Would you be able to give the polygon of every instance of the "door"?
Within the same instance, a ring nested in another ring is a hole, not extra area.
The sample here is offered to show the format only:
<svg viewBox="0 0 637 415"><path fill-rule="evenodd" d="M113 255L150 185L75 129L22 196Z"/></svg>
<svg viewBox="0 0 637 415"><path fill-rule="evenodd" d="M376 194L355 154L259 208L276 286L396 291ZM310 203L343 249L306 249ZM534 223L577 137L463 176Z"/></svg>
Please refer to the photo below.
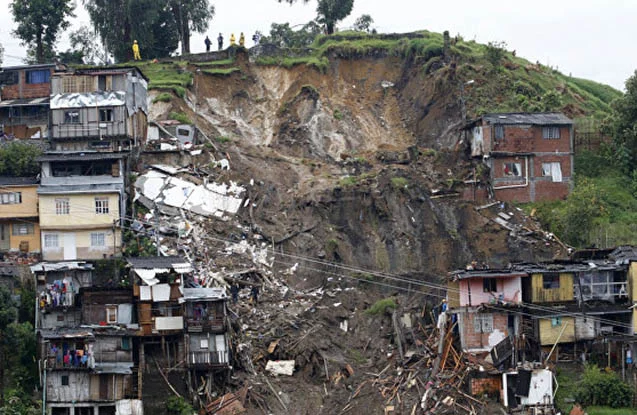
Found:
<svg viewBox="0 0 637 415"><path fill-rule="evenodd" d="M63 242L64 256L64 260L73 260L77 259L75 233L64 233Z"/></svg>
<svg viewBox="0 0 637 415"><path fill-rule="evenodd" d="M4 224L0 224L0 251L6 251L10 249L10 224L6 224L2 223Z"/></svg>

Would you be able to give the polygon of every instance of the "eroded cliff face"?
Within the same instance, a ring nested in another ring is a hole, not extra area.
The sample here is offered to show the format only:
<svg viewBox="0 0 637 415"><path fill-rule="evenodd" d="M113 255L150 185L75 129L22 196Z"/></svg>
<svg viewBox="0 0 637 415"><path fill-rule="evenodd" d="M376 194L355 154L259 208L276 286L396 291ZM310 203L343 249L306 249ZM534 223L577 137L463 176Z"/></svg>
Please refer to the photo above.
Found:
<svg viewBox="0 0 637 415"><path fill-rule="evenodd" d="M249 205L240 212L240 225L261 236L282 251L351 265L356 267L435 279L474 260L496 267L512 262L553 258L557 251L553 244L512 235L473 204L449 193L464 186L464 181L473 177L477 167L466 155L459 128L462 122L458 83L451 71L444 68L427 75L421 67L395 57L349 60L333 59L326 74L303 65L290 68L252 65L244 54L238 54L234 64L242 70L226 76L214 76L201 71L185 102L174 98L171 104L154 107L153 112L160 119L172 111L185 111L193 119L196 102L198 124L218 147L215 157L230 159L231 170L220 172L220 178L255 184L249 187ZM295 283L311 285L324 276L300 268ZM210 231L226 237L235 225L219 224Z"/></svg>

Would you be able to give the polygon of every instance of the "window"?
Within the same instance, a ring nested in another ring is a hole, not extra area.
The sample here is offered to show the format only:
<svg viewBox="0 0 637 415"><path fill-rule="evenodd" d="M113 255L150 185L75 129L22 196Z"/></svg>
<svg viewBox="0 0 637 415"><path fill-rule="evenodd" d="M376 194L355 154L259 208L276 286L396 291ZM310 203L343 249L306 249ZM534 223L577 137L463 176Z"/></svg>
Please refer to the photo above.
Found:
<svg viewBox="0 0 637 415"><path fill-rule="evenodd" d="M122 337L121 342L121 349L124 350L131 350L131 338L129 337Z"/></svg>
<svg viewBox="0 0 637 415"><path fill-rule="evenodd" d="M91 233L91 247L105 247L106 243L105 242L105 233Z"/></svg>
<svg viewBox="0 0 637 415"><path fill-rule="evenodd" d="M560 131L559 127L543 127L543 138L546 139L560 139Z"/></svg>
<svg viewBox="0 0 637 415"><path fill-rule="evenodd" d="M552 182L562 182L562 177L561 166L559 162L552 162L548 163L542 163L542 176L547 177L552 177Z"/></svg>
<svg viewBox="0 0 637 415"><path fill-rule="evenodd" d="M112 122L113 120L113 110L111 109L101 109L99 110L100 122Z"/></svg>
<svg viewBox="0 0 637 415"><path fill-rule="evenodd" d="M98 214L108 214L109 212L109 199L106 197L96 197L95 200L95 213Z"/></svg>
<svg viewBox="0 0 637 415"><path fill-rule="evenodd" d="M106 309L106 322L109 324L113 324L117 323L117 306L107 306Z"/></svg>
<svg viewBox="0 0 637 415"><path fill-rule="evenodd" d="M562 323L561 318L562 317L555 317L551 318L551 325L552 327L561 326Z"/></svg>
<svg viewBox="0 0 637 415"><path fill-rule="evenodd" d="M547 274L543 275L543 289L559 289L560 287L560 279L559 275L553 274Z"/></svg>
<svg viewBox="0 0 637 415"><path fill-rule="evenodd" d="M61 382L62 386L69 386L69 376L67 375L62 375L61 378Z"/></svg>
<svg viewBox="0 0 637 415"><path fill-rule="evenodd" d="M26 235L30 235L34 234L34 225L30 223L22 223L20 224L13 224L13 235L16 236Z"/></svg>
<svg viewBox="0 0 637 415"><path fill-rule="evenodd" d="M35 84L48 83L50 80L50 70L34 70L26 72L26 84Z"/></svg>
<svg viewBox="0 0 637 415"><path fill-rule="evenodd" d="M73 110L75 111L65 111L64 116L64 123L69 124L79 124L80 122L80 115L79 111Z"/></svg>
<svg viewBox="0 0 637 415"><path fill-rule="evenodd" d="M208 339L200 339L200 348L203 349L208 349L209 347L209 343Z"/></svg>
<svg viewBox="0 0 637 415"><path fill-rule="evenodd" d="M44 239L44 244L45 248L58 248L59 246L59 242L58 235L56 234L45 234Z"/></svg>
<svg viewBox="0 0 637 415"><path fill-rule="evenodd" d="M521 177L521 163L504 163L504 168L503 170L504 176L515 177Z"/></svg>
<svg viewBox="0 0 637 415"><path fill-rule="evenodd" d="M494 136L496 140L503 140L504 138L504 126L502 125L495 125L494 128Z"/></svg>
<svg viewBox="0 0 637 415"><path fill-rule="evenodd" d="M55 199L56 209L56 215L68 215L70 212L70 206L69 199L67 198L58 198L60 199Z"/></svg>
<svg viewBox="0 0 637 415"><path fill-rule="evenodd" d="M0 196L0 203L3 204L18 204L22 203L21 192L9 192L5 193L1 193Z"/></svg>
<svg viewBox="0 0 637 415"><path fill-rule="evenodd" d="M497 291L496 284L497 280L494 278L484 278L483 281L483 292L495 292Z"/></svg>
<svg viewBox="0 0 637 415"><path fill-rule="evenodd" d="M474 333L489 333L493 332L493 314L475 314L474 317Z"/></svg>

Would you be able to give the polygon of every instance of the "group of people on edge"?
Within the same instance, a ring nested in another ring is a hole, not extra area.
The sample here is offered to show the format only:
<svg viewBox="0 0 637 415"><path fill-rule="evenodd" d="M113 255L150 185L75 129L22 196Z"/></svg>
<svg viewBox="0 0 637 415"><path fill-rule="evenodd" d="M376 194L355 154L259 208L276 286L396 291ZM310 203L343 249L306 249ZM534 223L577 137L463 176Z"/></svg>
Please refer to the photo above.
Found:
<svg viewBox="0 0 637 415"><path fill-rule="evenodd" d="M219 51L223 49L224 38L222 33L219 34L217 38L218 46ZM207 35L204 41L206 49L206 52L210 52L212 42ZM257 31L251 38L256 46L260 41L261 36ZM241 32L239 38L239 47L245 47L245 36L243 32ZM236 38L234 34L235 33L231 33L230 38L230 47L236 46Z"/></svg>

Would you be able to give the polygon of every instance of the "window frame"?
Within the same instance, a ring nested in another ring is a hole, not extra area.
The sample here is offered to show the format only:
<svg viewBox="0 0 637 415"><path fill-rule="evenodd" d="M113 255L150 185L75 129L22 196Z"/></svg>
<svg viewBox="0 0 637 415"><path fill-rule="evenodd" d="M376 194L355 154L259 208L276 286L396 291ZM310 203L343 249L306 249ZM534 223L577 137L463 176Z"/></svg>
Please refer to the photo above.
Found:
<svg viewBox="0 0 637 415"><path fill-rule="evenodd" d="M56 215L69 215L70 213L70 202L69 198L56 198L55 201L55 207Z"/></svg>
<svg viewBox="0 0 637 415"><path fill-rule="evenodd" d="M209 339L205 338L201 338L200 341L200 349L210 350L210 344Z"/></svg>
<svg viewBox="0 0 637 415"><path fill-rule="evenodd" d="M560 127L558 126L545 126L543 127L542 128L542 135L543 139L548 140L559 140L561 137Z"/></svg>
<svg viewBox="0 0 637 415"><path fill-rule="evenodd" d="M106 323L109 324L115 324L117 323L118 313L118 309L117 305L106 305L105 309L106 315Z"/></svg>
<svg viewBox="0 0 637 415"><path fill-rule="evenodd" d="M109 198L107 197L95 197L95 214L100 215L108 215L110 211L109 204Z"/></svg>
<svg viewBox="0 0 637 415"><path fill-rule="evenodd" d="M495 278L483 278L483 292L488 293L498 292L497 291L497 279Z"/></svg>
<svg viewBox="0 0 637 415"><path fill-rule="evenodd" d="M69 375L61 375L61 386L70 386L70 379Z"/></svg>
<svg viewBox="0 0 637 415"><path fill-rule="evenodd" d="M131 337L129 337L125 336L121 338L121 350L125 350L128 351L132 349L132 344L131 346L132 341Z"/></svg>
<svg viewBox="0 0 637 415"><path fill-rule="evenodd" d="M114 112L112 108L103 108L99 109L99 122L104 123L110 123L114 122Z"/></svg>
<svg viewBox="0 0 637 415"><path fill-rule="evenodd" d="M64 117L63 124L81 124L81 112L78 110L65 110L64 113Z"/></svg>
<svg viewBox="0 0 637 415"><path fill-rule="evenodd" d="M474 329L474 333L492 333L494 329L494 321L493 314L489 313L479 313L474 315L473 319Z"/></svg>
<svg viewBox="0 0 637 415"><path fill-rule="evenodd" d="M32 223L15 223L13 224L12 225L12 235L15 236L20 236L33 235L35 232L34 224ZM25 233L19 232L16 231L17 228L22 228L22 227L26 228L26 232Z"/></svg>
<svg viewBox="0 0 637 415"><path fill-rule="evenodd" d="M503 177L519 178L523 177L522 172L522 163L516 162L504 162L503 165ZM519 174L507 174L507 170L512 171L517 170Z"/></svg>
<svg viewBox="0 0 637 415"><path fill-rule="evenodd" d="M90 238L91 248L105 248L106 246L106 233L104 232L94 232L90 233Z"/></svg>
<svg viewBox="0 0 637 415"><path fill-rule="evenodd" d="M495 124L493 130L494 128L494 140L498 141L503 140L504 140L505 134L505 126L502 124Z"/></svg>
<svg viewBox="0 0 637 415"><path fill-rule="evenodd" d="M59 248L59 235L57 234L48 233L44 235L44 247L47 248Z"/></svg>
<svg viewBox="0 0 637 415"><path fill-rule="evenodd" d="M21 204L22 202L22 192L0 192L0 204L4 205Z"/></svg>
<svg viewBox="0 0 637 415"><path fill-rule="evenodd" d="M33 70L29 70L25 71L25 84L32 85L43 84L50 83L51 71L47 69L31 69ZM34 82L33 83L32 78L35 74L40 74L44 75L44 81L40 82Z"/></svg>
<svg viewBox="0 0 637 415"><path fill-rule="evenodd" d="M543 289L547 290L550 289L560 289L560 275L558 274L542 274L542 285Z"/></svg>

